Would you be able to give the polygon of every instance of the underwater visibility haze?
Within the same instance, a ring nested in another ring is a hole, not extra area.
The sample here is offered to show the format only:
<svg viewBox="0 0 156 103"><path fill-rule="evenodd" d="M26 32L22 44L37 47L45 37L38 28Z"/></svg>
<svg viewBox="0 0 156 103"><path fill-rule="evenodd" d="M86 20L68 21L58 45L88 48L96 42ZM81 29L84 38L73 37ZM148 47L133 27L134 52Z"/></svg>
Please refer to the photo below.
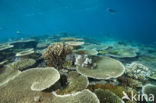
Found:
<svg viewBox="0 0 156 103"><path fill-rule="evenodd" d="M97 37L100 36L100 37L109 34L113 37L117 38L122 39L145 42L154 42L156 37L156 19L155 21L156 15L156 0L125 0L127 1L121 0L86 0L82 1L76 0L45 0L47 1L41 0L4 0L0 0L0 29L1 39L16 38L16 31L20 31L22 35L26 37L29 36L37 35L50 34L64 32L68 32L73 33L79 35L85 35Z"/></svg>
<svg viewBox="0 0 156 103"><path fill-rule="evenodd" d="M156 0L0 0L0 103L156 103Z"/></svg>

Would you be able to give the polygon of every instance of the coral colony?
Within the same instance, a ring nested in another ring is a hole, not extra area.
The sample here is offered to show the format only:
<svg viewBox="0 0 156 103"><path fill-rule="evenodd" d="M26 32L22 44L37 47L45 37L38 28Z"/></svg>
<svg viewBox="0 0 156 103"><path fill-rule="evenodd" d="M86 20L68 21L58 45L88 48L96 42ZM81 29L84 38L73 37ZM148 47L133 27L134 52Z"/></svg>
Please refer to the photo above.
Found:
<svg viewBox="0 0 156 103"><path fill-rule="evenodd" d="M0 45L0 103L125 103L148 102L155 103L156 95L156 85L154 84L156 81L156 72L155 68L156 62L156 49L151 47L150 48L143 45L135 44L130 42L118 41L111 41L97 42L99 41L91 42L94 41L86 37L82 38L74 36L70 37L69 36L65 37L59 34L59 35L48 36L45 38L37 37L34 39L25 39L17 41L8 42L6 46L5 43Z"/></svg>

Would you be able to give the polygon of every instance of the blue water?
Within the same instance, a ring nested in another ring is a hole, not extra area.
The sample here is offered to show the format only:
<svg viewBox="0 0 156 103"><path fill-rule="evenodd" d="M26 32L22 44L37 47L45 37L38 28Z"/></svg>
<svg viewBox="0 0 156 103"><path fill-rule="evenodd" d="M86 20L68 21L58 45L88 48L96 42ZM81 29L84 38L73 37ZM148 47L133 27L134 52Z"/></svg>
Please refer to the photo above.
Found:
<svg viewBox="0 0 156 103"><path fill-rule="evenodd" d="M53 34L62 32L66 32L71 33L82 36L86 35L90 37L94 37L102 39L104 37L108 35L114 38L119 38L117 39L135 41L146 43L151 43L156 41L156 0L0 0L0 40L7 40L11 38L16 38L17 36L16 31L20 31L22 36L23 37L36 36L46 34ZM109 12L108 9L109 8L115 11L114 13Z"/></svg>

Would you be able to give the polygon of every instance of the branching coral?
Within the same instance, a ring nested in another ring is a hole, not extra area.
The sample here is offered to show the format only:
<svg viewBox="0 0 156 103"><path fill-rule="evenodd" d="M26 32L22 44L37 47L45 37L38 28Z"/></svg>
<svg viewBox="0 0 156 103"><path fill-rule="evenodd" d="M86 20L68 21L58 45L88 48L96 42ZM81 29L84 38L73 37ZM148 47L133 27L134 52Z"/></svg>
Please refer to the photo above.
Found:
<svg viewBox="0 0 156 103"><path fill-rule="evenodd" d="M137 79L143 81L145 81L147 78L148 77L151 75L151 71L145 66L141 64L134 62L129 65L127 65L126 70L126 75L132 78Z"/></svg>
<svg viewBox="0 0 156 103"><path fill-rule="evenodd" d="M57 68L62 68L62 64L63 64L66 57L66 55L70 54L71 52L72 54L72 48L69 46L65 45L62 43L56 43L54 44L49 46L47 50L45 51L43 55L46 63L47 63L48 66L51 66Z"/></svg>

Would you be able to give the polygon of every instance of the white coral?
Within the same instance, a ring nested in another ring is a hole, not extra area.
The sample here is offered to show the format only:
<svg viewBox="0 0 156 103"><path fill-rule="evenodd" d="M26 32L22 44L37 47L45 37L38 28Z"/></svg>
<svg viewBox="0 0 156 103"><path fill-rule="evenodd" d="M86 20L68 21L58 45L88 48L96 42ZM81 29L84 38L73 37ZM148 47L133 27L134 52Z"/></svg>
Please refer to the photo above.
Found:
<svg viewBox="0 0 156 103"><path fill-rule="evenodd" d="M150 76L151 74L150 70L148 69L149 68L141 64L134 62L126 66L127 68L126 74L131 77L135 78L136 79L141 79L146 80L146 77Z"/></svg>

